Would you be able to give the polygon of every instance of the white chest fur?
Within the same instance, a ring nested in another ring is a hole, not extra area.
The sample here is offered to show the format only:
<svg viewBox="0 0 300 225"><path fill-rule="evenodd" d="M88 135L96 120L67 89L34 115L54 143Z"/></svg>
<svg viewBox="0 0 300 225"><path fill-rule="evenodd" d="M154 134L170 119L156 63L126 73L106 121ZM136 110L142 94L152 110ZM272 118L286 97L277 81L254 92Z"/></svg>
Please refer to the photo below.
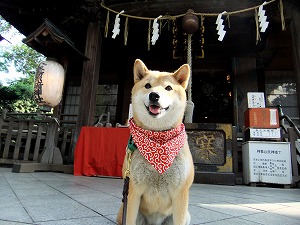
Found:
<svg viewBox="0 0 300 225"><path fill-rule="evenodd" d="M184 151L187 150L187 142L183 147L175 158L172 165L163 174L159 174L156 170L141 154L137 149L133 156L131 166L131 178L135 185L142 190L146 191L150 194L160 193L160 195L169 195L170 192L180 189L181 186L183 186L187 178L188 174L191 165L187 163L186 159L184 156Z"/></svg>

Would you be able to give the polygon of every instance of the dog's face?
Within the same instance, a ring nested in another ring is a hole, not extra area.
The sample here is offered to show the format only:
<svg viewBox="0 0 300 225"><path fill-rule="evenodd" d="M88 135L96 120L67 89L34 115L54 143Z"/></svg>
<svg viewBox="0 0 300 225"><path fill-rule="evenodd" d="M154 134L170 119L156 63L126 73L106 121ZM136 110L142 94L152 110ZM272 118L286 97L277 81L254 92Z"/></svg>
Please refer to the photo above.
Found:
<svg viewBox="0 0 300 225"><path fill-rule="evenodd" d="M186 104L186 95L185 90L187 86L190 72L190 67L186 64L182 66L173 73L154 71L148 70L144 63L140 60L136 59L134 66L134 86L132 90L132 98L133 116L137 125L145 129L154 130L158 131L171 129L181 124Z"/></svg>

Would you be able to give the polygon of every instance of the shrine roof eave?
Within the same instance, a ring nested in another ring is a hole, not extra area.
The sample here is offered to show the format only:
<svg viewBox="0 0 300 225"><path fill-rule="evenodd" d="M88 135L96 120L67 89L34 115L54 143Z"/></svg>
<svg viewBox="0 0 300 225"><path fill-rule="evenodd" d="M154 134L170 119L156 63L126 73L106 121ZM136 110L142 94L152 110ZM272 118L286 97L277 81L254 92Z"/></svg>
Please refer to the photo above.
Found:
<svg viewBox="0 0 300 225"><path fill-rule="evenodd" d="M76 48L73 41L49 20L45 19L43 24L39 27L32 33L21 41L46 56L61 55L74 57L78 58L82 60L88 60L90 59L86 56Z"/></svg>

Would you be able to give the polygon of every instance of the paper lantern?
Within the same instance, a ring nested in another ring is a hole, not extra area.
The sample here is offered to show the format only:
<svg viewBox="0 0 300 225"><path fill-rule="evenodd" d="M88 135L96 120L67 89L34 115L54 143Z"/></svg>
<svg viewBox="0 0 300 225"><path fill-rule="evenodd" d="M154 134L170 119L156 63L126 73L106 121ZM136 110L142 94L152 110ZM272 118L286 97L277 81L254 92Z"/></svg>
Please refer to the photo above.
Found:
<svg viewBox="0 0 300 225"><path fill-rule="evenodd" d="M35 77L34 92L34 97L36 102L40 106L46 111L50 111L52 107L56 106L60 103L62 96L64 84L65 76L64 70L62 66L57 62L53 59L47 58L46 61L40 63L37 69Z"/></svg>

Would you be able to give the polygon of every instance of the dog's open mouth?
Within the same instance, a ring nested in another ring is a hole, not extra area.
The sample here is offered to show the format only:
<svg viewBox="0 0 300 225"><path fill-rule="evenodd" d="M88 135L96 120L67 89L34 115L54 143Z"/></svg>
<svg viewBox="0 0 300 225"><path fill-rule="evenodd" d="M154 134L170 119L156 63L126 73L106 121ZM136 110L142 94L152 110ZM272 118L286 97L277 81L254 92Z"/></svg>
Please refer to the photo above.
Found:
<svg viewBox="0 0 300 225"><path fill-rule="evenodd" d="M154 115L155 116L160 114L165 111L169 109L169 107L163 108L158 105L152 104L151 104L147 107L146 105L147 110L148 110L150 115Z"/></svg>

